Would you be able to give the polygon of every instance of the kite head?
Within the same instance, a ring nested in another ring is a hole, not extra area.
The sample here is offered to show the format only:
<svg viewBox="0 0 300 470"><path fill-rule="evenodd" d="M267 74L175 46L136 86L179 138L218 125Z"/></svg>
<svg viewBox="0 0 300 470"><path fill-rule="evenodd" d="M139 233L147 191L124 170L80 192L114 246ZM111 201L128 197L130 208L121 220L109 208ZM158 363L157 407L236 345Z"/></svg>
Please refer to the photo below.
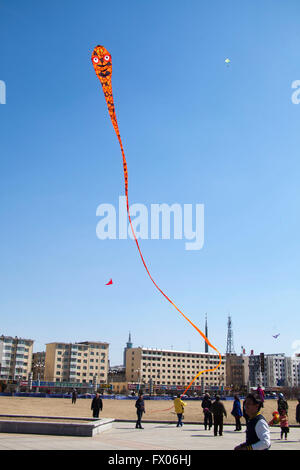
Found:
<svg viewBox="0 0 300 470"><path fill-rule="evenodd" d="M110 78L112 71L112 67L111 56L109 52L103 46L99 45L94 48L91 59L96 73L102 83L108 80L106 78Z"/></svg>

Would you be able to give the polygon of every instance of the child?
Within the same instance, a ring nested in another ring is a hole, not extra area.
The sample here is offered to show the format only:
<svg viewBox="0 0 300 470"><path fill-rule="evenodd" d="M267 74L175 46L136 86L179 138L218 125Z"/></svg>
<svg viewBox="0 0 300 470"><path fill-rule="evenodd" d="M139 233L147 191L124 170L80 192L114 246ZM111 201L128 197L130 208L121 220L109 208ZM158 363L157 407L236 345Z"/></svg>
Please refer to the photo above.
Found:
<svg viewBox="0 0 300 470"><path fill-rule="evenodd" d="M208 425L209 429L210 430L212 426L212 414L209 408L204 408L204 423L205 429L206 431Z"/></svg>
<svg viewBox="0 0 300 470"><path fill-rule="evenodd" d="M284 434L285 436L285 441L287 438L287 434L289 431L289 429L288 418L285 410L281 410L280 414L280 418L281 436L281 440L283 437Z"/></svg>

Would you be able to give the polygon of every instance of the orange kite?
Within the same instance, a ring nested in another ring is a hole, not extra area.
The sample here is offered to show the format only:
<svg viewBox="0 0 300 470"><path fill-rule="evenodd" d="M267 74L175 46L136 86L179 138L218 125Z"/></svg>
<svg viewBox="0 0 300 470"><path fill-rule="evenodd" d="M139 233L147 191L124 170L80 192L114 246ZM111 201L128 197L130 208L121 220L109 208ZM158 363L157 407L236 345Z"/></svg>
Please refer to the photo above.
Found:
<svg viewBox="0 0 300 470"><path fill-rule="evenodd" d="M173 302L160 288L153 279L149 271L141 252L140 247L133 228L129 209L128 192L128 175L127 164L118 126L115 109L113 97L111 80L112 72L112 62L111 55L104 46L99 45L94 48L91 59L96 73L101 83L106 101L110 117L116 134L118 139L122 155L125 186L125 194L126 198L127 212L131 228L140 256L148 275L155 286L159 291L174 307L198 332L203 338L209 346L217 352L219 356L219 362L217 366L211 369L206 369L199 372L193 379L182 394L183 396L194 382L202 373L215 370L221 365L221 353L210 342L204 334Z"/></svg>

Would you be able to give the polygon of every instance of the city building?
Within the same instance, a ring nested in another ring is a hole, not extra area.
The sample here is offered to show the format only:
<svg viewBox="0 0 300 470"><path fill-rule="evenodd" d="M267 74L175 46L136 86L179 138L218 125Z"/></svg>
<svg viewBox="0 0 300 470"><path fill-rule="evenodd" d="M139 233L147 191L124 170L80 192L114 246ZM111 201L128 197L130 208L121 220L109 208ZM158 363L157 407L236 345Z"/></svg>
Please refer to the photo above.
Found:
<svg viewBox="0 0 300 470"><path fill-rule="evenodd" d="M249 357L243 354L239 355L233 353L231 354L226 354L226 385L231 387L232 389L241 390L248 387L249 379Z"/></svg>
<svg viewBox="0 0 300 470"><path fill-rule="evenodd" d="M213 369L219 364L219 356L215 354L185 351L163 350L149 348L137 347L126 350L126 378L127 382L138 384L146 389L163 390L178 388L183 389L187 387L199 371L206 369ZM223 354L221 364L219 368L213 371L209 371L202 374L196 379L190 389L203 390L214 388L216 389L221 388L225 385L225 357Z"/></svg>
<svg viewBox="0 0 300 470"><path fill-rule="evenodd" d="M54 342L46 344L45 369L45 380L52 382L63 382L95 384L106 384L108 376L109 348L109 343L103 342L95 342L85 341L87 342L69 343Z"/></svg>
<svg viewBox="0 0 300 470"><path fill-rule="evenodd" d="M32 360L33 340L2 335L0 338L0 380L27 380L32 367Z"/></svg>
<svg viewBox="0 0 300 470"><path fill-rule="evenodd" d="M293 357L286 357L284 353L268 354L260 353L258 356L253 354L249 356L249 382L251 387L255 387L259 384L264 387L267 388L282 386L291 387L296 387L300 386L300 357L295 356Z"/></svg>
<svg viewBox="0 0 300 470"><path fill-rule="evenodd" d="M291 358L291 386L294 387L299 387L300 385L300 355L296 355L292 357Z"/></svg>
<svg viewBox="0 0 300 470"><path fill-rule="evenodd" d="M125 381L121 382L114 382L110 384L112 393L115 394L127 394L128 390L128 383Z"/></svg>

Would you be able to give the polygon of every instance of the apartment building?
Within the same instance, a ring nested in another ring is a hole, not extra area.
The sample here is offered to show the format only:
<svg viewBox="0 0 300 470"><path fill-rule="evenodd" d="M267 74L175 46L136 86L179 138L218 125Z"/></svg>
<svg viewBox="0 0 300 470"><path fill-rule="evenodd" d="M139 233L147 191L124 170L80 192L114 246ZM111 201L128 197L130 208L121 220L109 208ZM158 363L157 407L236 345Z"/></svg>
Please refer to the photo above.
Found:
<svg viewBox="0 0 300 470"><path fill-rule="evenodd" d="M55 382L61 382L84 383L91 384L95 382L98 384L103 384L107 383L109 356L109 343L103 342L87 342L69 343L54 342L46 344L45 369L44 377L46 381Z"/></svg>
<svg viewBox="0 0 300 470"><path fill-rule="evenodd" d="M295 387L299 387L300 385L300 355L297 355L287 359L290 359L291 367L291 385L289 386Z"/></svg>
<svg viewBox="0 0 300 470"><path fill-rule="evenodd" d="M177 386L187 387L200 370L215 368L219 362L219 356L215 354L185 351L163 350L148 348L137 347L126 350L126 378L127 382L133 382L143 384L147 384L151 383L155 388L165 388ZM196 379L193 385L203 388L216 387L224 386L226 374L225 367L225 356L222 356L221 364L219 368L213 371L207 372Z"/></svg>
<svg viewBox="0 0 300 470"><path fill-rule="evenodd" d="M241 389L248 386L249 378L249 357L242 354L238 355L233 353L231 354L226 354L226 384L229 386L236 387Z"/></svg>
<svg viewBox="0 0 300 470"><path fill-rule="evenodd" d="M31 372L32 362L33 341L34 340L1 335L0 338L0 380L28 380L29 373Z"/></svg>
<svg viewBox="0 0 300 470"><path fill-rule="evenodd" d="M249 378L250 386L255 387L260 383L263 387L270 387L283 386L294 387L300 386L300 357L295 356L293 357L286 357L284 353L279 353L277 354L251 355L249 357Z"/></svg>

